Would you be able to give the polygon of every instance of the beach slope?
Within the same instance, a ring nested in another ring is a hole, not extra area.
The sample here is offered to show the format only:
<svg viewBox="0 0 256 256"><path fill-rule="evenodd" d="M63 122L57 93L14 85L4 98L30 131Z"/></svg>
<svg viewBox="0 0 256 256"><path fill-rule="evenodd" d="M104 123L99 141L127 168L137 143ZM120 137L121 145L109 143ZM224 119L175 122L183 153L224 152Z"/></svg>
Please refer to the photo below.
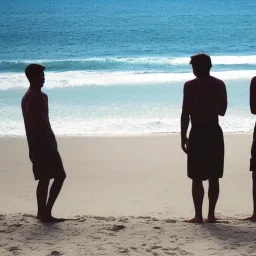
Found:
<svg viewBox="0 0 256 256"><path fill-rule="evenodd" d="M58 137L59 147L68 176L54 209L54 216L72 218L64 223L52 224L42 224L35 219L36 209L36 200L35 195L36 183L33 179L31 167L28 157L27 143L25 138L6 137L0 138L0 183L1 187L0 208L0 255L233 255L255 255L256 251L255 247L254 224L244 222L239 219L250 215L252 210L251 183L251 173L248 172L252 134L225 134L226 154L224 176L220 183L221 187L220 197L217 207L217 213L220 223L195 225L182 222L194 215L191 194L191 182L186 176L186 157L180 148L180 136L176 134L163 134L159 135L127 136ZM208 204L206 190L204 205L204 216L206 217ZM207 181L204 186L207 190Z"/></svg>

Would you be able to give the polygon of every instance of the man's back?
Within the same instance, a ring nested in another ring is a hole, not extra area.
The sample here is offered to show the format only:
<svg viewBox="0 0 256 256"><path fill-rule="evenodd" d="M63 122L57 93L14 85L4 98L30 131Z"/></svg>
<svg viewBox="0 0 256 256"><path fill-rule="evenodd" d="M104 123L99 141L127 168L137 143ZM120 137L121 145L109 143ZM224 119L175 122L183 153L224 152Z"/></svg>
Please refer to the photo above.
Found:
<svg viewBox="0 0 256 256"><path fill-rule="evenodd" d="M218 123L218 115L224 115L226 110L227 103L226 96L226 91L225 84L220 80L216 78L211 76L196 78L192 80L187 82L184 89L186 95L187 101L183 102L188 105L184 107L189 111L191 118L192 125L211 124Z"/></svg>
<svg viewBox="0 0 256 256"><path fill-rule="evenodd" d="M39 137L41 129L51 130L48 114L48 102L47 95L40 91L34 91L30 89L24 94L21 104L24 121L26 133L30 150L32 145L34 146L32 147L39 146L40 148L40 141Z"/></svg>

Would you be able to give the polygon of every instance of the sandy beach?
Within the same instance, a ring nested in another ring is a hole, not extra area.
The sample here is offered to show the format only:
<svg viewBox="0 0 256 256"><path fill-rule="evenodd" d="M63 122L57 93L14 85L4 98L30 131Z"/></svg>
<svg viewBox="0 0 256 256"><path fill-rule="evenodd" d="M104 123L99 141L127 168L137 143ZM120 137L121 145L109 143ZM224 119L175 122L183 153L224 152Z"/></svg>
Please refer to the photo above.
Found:
<svg viewBox="0 0 256 256"><path fill-rule="evenodd" d="M0 255L233 255L255 255L256 251L254 233L255 225L238 220L252 213L251 180L251 173L248 172L252 134L225 134L226 155L224 176L220 183L220 197L217 206L217 215L221 223L195 225L182 222L194 215L193 204L191 196L191 183L186 174L186 157L180 149L180 134L162 134L158 135L126 136L58 137L59 149L68 175L60 196L54 208L54 214L58 217L74 218L68 222L49 225L38 222L34 217L36 213L36 199L35 195L36 183L33 178L26 139L22 137L1 137L0 142L0 183L1 187L0 206ZM205 193L204 208L204 216L207 216L207 193ZM204 186L207 190L207 181Z"/></svg>

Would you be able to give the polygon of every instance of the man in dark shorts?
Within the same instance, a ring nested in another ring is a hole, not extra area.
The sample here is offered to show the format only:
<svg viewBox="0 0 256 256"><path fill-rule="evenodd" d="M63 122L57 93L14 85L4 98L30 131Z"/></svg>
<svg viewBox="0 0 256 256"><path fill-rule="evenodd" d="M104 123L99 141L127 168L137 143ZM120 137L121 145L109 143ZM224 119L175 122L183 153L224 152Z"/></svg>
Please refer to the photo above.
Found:
<svg viewBox="0 0 256 256"><path fill-rule="evenodd" d="M185 83L184 88L183 105L181 117L181 146L183 150L187 155L187 169L188 177L192 179L192 193L195 210L195 217L188 221L192 223L203 223L202 207L204 195L204 190L202 181L209 180L209 188L208 192L209 202L209 209L207 222L216 222L215 213L215 208L219 194L219 178L223 177L224 157L224 142L222 129L219 125L219 115L224 116L227 108L227 97L226 88L224 82L210 75L210 70L212 66L210 57L205 54L198 54L191 57L190 63L192 66L194 74L196 78ZM187 132L190 120L191 118L191 131L187 139Z"/></svg>
<svg viewBox="0 0 256 256"><path fill-rule="evenodd" d="M45 81L44 73L45 67L37 64L30 64L25 70L26 77L31 85L23 97L21 104L29 150L29 156L33 166L33 171L35 180L39 180L36 193L37 197L38 211L37 218L44 222L54 222L63 221L63 219L58 219L51 216L52 209L61 189L66 176L60 155L58 151L56 138L51 128L49 119L48 102L48 98L46 94L41 91ZM51 178L55 179L52 185L48 196L48 191L49 183Z"/></svg>
<svg viewBox="0 0 256 256"><path fill-rule="evenodd" d="M252 171L253 189L253 213L251 217L244 219L254 222L256 222L256 124L254 128L252 147L251 145L251 152L250 167L250 171ZM256 115L256 77L253 77L251 81L250 88L250 106L251 112L252 114Z"/></svg>

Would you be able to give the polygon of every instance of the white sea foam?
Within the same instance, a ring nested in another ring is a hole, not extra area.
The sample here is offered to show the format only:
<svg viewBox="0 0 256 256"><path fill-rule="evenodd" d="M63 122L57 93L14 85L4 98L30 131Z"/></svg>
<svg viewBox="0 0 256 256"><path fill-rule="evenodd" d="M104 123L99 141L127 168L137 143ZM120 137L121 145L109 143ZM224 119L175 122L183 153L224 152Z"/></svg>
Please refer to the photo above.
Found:
<svg viewBox="0 0 256 256"><path fill-rule="evenodd" d="M138 58L109 58L109 60L123 62L133 63L150 64L160 64L181 65L189 65L190 59L190 57L140 57ZM226 55L228 56L211 56L212 61L213 65L237 65L250 64L255 65L256 63L256 55L246 56L230 56ZM103 61L106 59L98 59Z"/></svg>
<svg viewBox="0 0 256 256"><path fill-rule="evenodd" d="M56 135L96 135L119 134L130 134L165 133L180 133L180 118L179 116L171 118L144 118L146 117L138 118L101 118L92 120L77 118L70 116L66 116L66 118L61 118L53 119L51 123L54 131ZM227 116L220 122L224 132L249 132L253 129L255 121L253 117L246 117L240 116L236 117L232 116ZM10 135L13 136L25 136L25 131L23 122L20 117L19 119L9 119L0 122L0 136Z"/></svg>
<svg viewBox="0 0 256 256"><path fill-rule="evenodd" d="M181 104L169 105L160 106L156 107L143 104L139 106L131 107L129 103L122 109L126 111L116 111L116 106L112 105L106 106L108 115L101 115L102 110L105 106L99 107L90 107L86 105L76 105L76 103L67 105L65 101L60 102L52 101L51 97L50 110L50 116L51 122L54 132L58 135L95 135L118 134L138 134L166 132L176 133L180 132L180 122ZM220 117L220 123L224 132L248 132L252 130L254 126L255 120L254 116L250 114L247 104L242 102L238 106L230 105L225 117ZM12 105L0 104L0 136L8 135L17 136L25 135L25 131L20 106L20 99L18 99L17 105Z"/></svg>
<svg viewBox="0 0 256 256"><path fill-rule="evenodd" d="M75 62L79 63L88 62L111 63L120 63L137 64L141 64L172 65L178 65L182 66L185 65L189 65L190 56L177 57L166 57L150 56L145 57L96 57L92 58L70 59L54 59L22 60L0 60L0 64L4 65L13 64L20 64L25 63L23 64L34 63L48 63L46 64L55 63L63 63ZM212 61L214 66L215 65L256 65L256 55L247 55L249 56L244 55L238 56L224 55L222 56L211 56Z"/></svg>
<svg viewBox="0 0 256 256"><path fill-rule="evenodd" d="M46 72L46 87L50 89L57 88L69 87L88 86L100 86L123 85L131 85L138 84L136 85L158 84L178 82L183 82L190 79L194 79L193 73L153 73L131 72L98 72L76 71L70 71L66 72ZM0 82L1 80L0 90L6 90L14 88L27 88L28 84L24 74L18 73L0 73ZM250 79L256 74L256 70L235 70L237 71L232 71L212 72L212 75L224 80L245 80Z"/></svg>

